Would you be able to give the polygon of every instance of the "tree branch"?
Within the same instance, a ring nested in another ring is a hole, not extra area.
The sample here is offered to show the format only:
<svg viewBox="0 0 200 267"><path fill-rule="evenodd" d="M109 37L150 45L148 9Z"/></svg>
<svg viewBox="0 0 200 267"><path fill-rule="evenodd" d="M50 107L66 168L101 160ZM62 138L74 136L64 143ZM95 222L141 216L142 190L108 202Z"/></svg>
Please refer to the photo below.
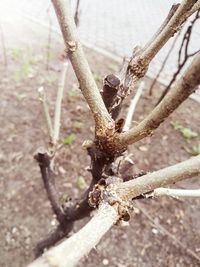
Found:
<svg viewBox="0 0 200 267"><path fill-rule="evenodd" d="M102 176L106 169L113 161L126 147L132 141L129 135L128 139L125 134L119 135L121 144L116 142L117 149L109 143L117 130L111 116L106 108L96 84L94 80L80 43L78 39L75 24L71 15L68 1L62 0L52 0L60 24L68 55L80 84L82 92L93 114L96 125L96 136L94 144L90 148L94 153L90 154L95 156L94 166L99 165L101 159L108 155L108 156L96 173L94 167L92 171L93 177L91 184L81 202L64 210L64 220L60 219L63 223L61 226L63 232L68 233L68 228L71 229L74 221L82 218L92 210L93 208L88 205L88 194L91 190L93 186ZM86 226L78 233L54 248L45 253L42 257L35 261L36 265L29 266L67 266L72 266L99 241L102 235L115 223L119 216L117 212L106 203L99 206L100 210L91 222L88 227ZM175 14L157 36L153 47L151 43L151 49L157 49L157 52L147 51L140 50L136 52L130 62L126 66L125 76L119 79L122 90L126 94L121 94L123 100L126 95L131 85L135 84L144 75L151 60L155 55L180 26L186 18L186 14L191 8L196 1L185 0L178 9ZM170 171L174 167L168 167L168 177L164 170L151 174L146 175L136 179L140 184L133 188L131 183L128 191L127 183L117 185L116 189L119 194L119 199L130 199L147 192L156 188L174 181L181 179L174 165L175 171L170 173ZM172 104L171 109L175 110L174 105L178 105L190 94L183 94L182 90L175 96L179 96L181 92L181 100ZM197 174L193 161L190 162L191 168L191 174L187 172L187 177ZM180 83L182 89L191 91L188 83L183 79ZM146 177L152 179L153 184L149 186L147 178L146 185L141 178ZM180 162L181 168L180 173L186 178L183 172L184 166ZM61 231L59 228L54 237L54 242ZM161 114L165 117L166 113L170 114L172 111L167 110ZM162 181L158 179L163 173ZM197 81L195 76L192 85ZM161 36L164 31L167 36ZM66 249L70 253L66 256ZM153 180L154 174L156 177L156 181ZM102 209L106 212L102 215ZM187 166L187 161L183 163ZM105 138L97 138L101 136ZM200 168L198 166L198 173ZM46 176L46 169L44 173Z"/></svg>
<svg viewBox="0 0 200 267"><path fill-rule="evenodd" d="M189 12L188 11L188 16L190 16L198 10L200 10L200 0L198 0L193 6Z"/></svg>
<svg viewBox="0 0 200 267"><path fill-rule="evenodd" d="M63 267L67 266L71 267L75 266L82 257L88 254L91 249L95 247L106 232L114 225L119 218L118 211L107 203L103 201L94 217L78 232L55 247L44 253L42 256L27 266L30 267L50 267L54 266ZM158 187L177 182L184 179L192 177L200 173L200 156L197 156L177 164L152 173L147 174L133 180L115 185L113 188L117 196L124 201L128 200L128 201L140 195L148 192ZM103 196L107 196L106 192Z"/></svg>
<svg viewBox="0 0 200 267"><path fill-rule="evenodd" d="M54 130L53 139L52 141L55 146L59 138L60 125L61 109L62 100L63 96L63 92L65 84L65 80L68 67L68 60L66 60L63 64L62 72L61 74L61 78L59 82L56 101L55 107L54 122Z"/></svg>
<svg viewBox="0 0 200 267"><path fill-rule="evenodd" d="M165 186L169 184L172 184L184 179L190 178L200 173L200 156L196 156L175 165L144 175L133 180L128 181L121 184L120 184L116 190L116 193L123 199L128 199L136 197L142 194L146 193L159 187L161 187Z"/></svg>
<svg viewBox="0 0 200 267"><path fill-rule="evenodd" d="M173 5L169 12L169 13L165 20L154 36L143 48L137 47L134 48L132 57L128 63L126 61L119 76L121 82L119 88L118 93L113 102L113 106L119 111L123 101L133 88L135 88L139 80L144 77L150 63L155 56L167 42L181 27L184 22L188 17L195 12L195 8L191 13L191 9L198 0L183 0L180 5Z"/></svg>
<svg viewBox="0 0 200 267"><path fill-rule="evenodd" d="M171 19L174 15L180 5L179 3L177 4L173 4L167 16L160 27L157 31L153 36L149 42L145 45L144 49L148 49L149 45L153 43L155 41L156 37L158 37L161 33L163 30L167 25Z"/></svg>
<svg viewBox="0 0 200 267"><path fill-rule="evenodd" d="M194 58L192 62L183 75L174 85L174 86L157 107L153 109L153 111L140 123L134 128L127 132L119 134L119 138L120 142L128 145L133 143L147 136L151 135L156 128L178 107L181 103L187 99L189 95L193 93L200 82L200 52Z"/></svg>
<svg viewBox="0 0 200 267"><path fill-rule="evenodd" d="M68 54L69 58L71 62L77 77L80 84L81 90L93 114L96 123L97 131L99 128L99 131L103 130L102 128L114 128L114 123L106 108L99 91L93 77L87 61L84 54L81 44L78 38L77 33L76 27L70 10L69 1L65 0L52 0L57 16L63 36Z"/></svg>
<svg viewBox="0 0 200 267"><path fill-rule="evenodd" d="M128 111L127 115L123 129L123 131L126 131L130 129L133 115L137 104L139 100L145 86L145 83L143 82L141 82L139 86L135 95L131 101Z"/></svg>
<svg viewBox="0 0 200 267"><path fill-rule="evenodd" d="M154 190L151 195L152 197L165 196L169 196L177 198L181 197L186 198L200 198L200 189L186 190L188 189L180 189L162 188L158 188Z"/></svg>
<svg viewBox="0 0 200 267"><path fill-rule="evenodd" d="M51 204L53 210L56 215L59 222L63 222L62 221L64 217L64 211L63 211L61 206L60 206L58 193L56 190L53 178L53 173L51 169L50 168L50 158L49 156L43 148L40 148L34 157L38 162L40 169L42 177L47 194L49 200Z"/></svg>
<svg viewBox="0 0 200 267"><path fill-rule="evenodd" d="M192 9L195 4L198 0L183 0L182 2L175 13L171 18L162 31L158 34L154 40L152 40L152 44L148 43L148 45L144 50L141 56L140 55L140 60L145 61L145 65L148 65L150 62L164 45L180 28L184 21L192 14L197 10ZM191 10L193 10L193 13L191 13Z"/></svg>
<svg viewBox="0 0 200 267"><path fill-rule="evenodd" d="M76 265L81 258L89 253L91 249L95 247L99 242L102 237L112 226L116 222L118 218L118 214L113 207L106 203L102 203L99 208L99 209L91 220L78 232L71 237L46 252L39 258L26 267L51 267L55 266L60 267L72 267Z"/></svg>
<svg viewBox="0 0 200 267"><path fill-rule="evenodd" d="M46 95L43 87L39 87L38 89L39 97L40 101L42 102L44 114L47 126L47 130L48 128L50 142L52 142L54 133L51 120L47 103Z"/></svg>
<svg viewBox="0 0 200 267"><path fill-rule="evenodd" d="M199 10L196 14L195 18L191 21L191 23L188 27L183 37L181 45L179 50L178 63L178 67L167 87L166 87L158 101L157 104L160 103L160 102L168 92L176 79L183 68L190 57L194 56L195 54L199 52L199 50L193 53L188 54L188 48L190 41L191 36L193 27L195 23L199 18ZM182 54L184 54L183 59L182 58Z"/></svg>

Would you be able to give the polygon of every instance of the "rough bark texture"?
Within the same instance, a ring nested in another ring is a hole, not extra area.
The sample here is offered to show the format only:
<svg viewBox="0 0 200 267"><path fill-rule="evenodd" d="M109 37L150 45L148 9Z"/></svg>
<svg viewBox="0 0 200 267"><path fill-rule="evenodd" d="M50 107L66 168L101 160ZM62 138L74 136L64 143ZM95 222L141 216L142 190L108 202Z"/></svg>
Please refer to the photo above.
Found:
<svg viewBox="0 0 200 267"><path fill-rule="evenodd" d="M88 224L83 227L79 232L55 247L44 253L42 257L31 263L28 267L51 267L55 266L62 267L66 266L71 267L75 266L81 258L89 252L99 242L102 237L113 225L120 217L120 208L127 202L143 193L148 192L158 187L173 183L183 179L192 177L200 173L200 156L198 156L177 164L152 173L147 174L134 180L114 185L110 184L105 190L103 198L110 202L111 206L108 203L102 202L98 211Z"/></svg>

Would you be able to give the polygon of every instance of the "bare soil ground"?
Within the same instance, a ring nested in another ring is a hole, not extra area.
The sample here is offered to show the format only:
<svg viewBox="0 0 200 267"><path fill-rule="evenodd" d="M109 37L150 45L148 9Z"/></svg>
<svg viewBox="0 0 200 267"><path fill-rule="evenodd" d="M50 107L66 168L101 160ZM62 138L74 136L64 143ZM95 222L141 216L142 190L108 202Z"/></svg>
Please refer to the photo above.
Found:
<svg viewBox="0 0 200 267"><path fill-rule="evenodd" d="M44 237L55 228L57 222L51 211L44 189L37 164L33 158L34 151L40 146L44 146L47 142L46 128L40 103L38 99L37 88L43 85L46 89L51 115L53 113L56 91L62 63L59 58L63 48L59 39L53 39L50 56L49 71L46 70L46 45L44 36L40 39L32 28L33 37L29 43L23 35L19 43L14 40L7 48L7 69L3 63L3 57L1 53L0 76L0 89L1 93L0 104L0 227L0 267L21 267L34 259L33 250L38 241ZM149 220L140 209L133 213L129 226L115 226L103 238L99 244L79 265L90 267L100 266L121 267L142 267L165 266L175 267L200 266L200 262L188 253L188 248L195 252L200 258L200 200L182 200L163 197L164 198L141 200L137 202L152 217L153 221ZM75 76L70 68L67 75L65 93L63 101L61 139L73 133L76 139L69 145L64 145L56 159L56 180L60 193L61 198L68 196L77 197L83 192L77 180L81 175L88 184L91 176L85 169L89 164L89 158L81 146L84 140L92 138L94 127L90 112L80 92ZM200 134L200 108L199 104L189 99L159 128L151 138L147 138L130 147L132 158L135 163L134 168L135 174L141 170L152 171L181 161L190 157L188 150L200 141L199 136L188 143L178 130L172 129L171 122L179 121L184 127L188 127ZM106 74L119 70L117 64L89 49L85 49L95 77L101 89L102 79ZM159 96L161 85L156 86L153 97L149 97L147 89L141 99L134 117L133 126L150 112ZM200 183L197 177L175 185L184 188L198 188ZM157 228L157 224L164 226L172 235L184 245L185 249L181 248L176 242ZM89 219L76 223L75 231ZM122 116L126 113L128 100L122 112ZM150 85L150 80L146 78L146 88Z"/></svg>

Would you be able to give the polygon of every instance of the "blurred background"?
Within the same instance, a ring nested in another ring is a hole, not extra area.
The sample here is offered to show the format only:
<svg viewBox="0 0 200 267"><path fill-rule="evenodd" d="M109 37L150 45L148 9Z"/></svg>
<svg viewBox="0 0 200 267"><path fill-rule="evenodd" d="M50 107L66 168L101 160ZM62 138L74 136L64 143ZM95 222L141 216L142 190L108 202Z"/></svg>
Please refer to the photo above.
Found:
<svg viewBox="0 0 200 267"><path fill-rule="evenodd" d="M174 1L172 0L154 0L154 2L142 0L100 0L79 0L79 31L80 37L84 45L100 52L117 60L121 60L125 56L131 56L134 46L139 45L144 46L156 31L159 27L167 15ZM15 0L1 0L0 4L1 26L5 36L8 34L5 23L18 24L24 23L23 27L25 32L26 24L37 26L37 31L41 31L41 27L48 31L50 23L54 32L60 34L58 23L50 0L43 0L39 1L31 0L23 0L19 1ZM184 31L182 31L169 58L165 67L159 78L160 82L167 84L176 69L178 52ZM173 37L163 48L153 61L147 75L154 77L160 68L165 58L167 53L172 45ZM193 33L191 38L189 47L191 52L195 51L199 48L200 36L200 28L198 22L193 28ZM74 13L77 5L77 0L71 0L71 5ZM23 19L23 22L16 21L17 17ZM9 43L7 39L7 47ZM22 36L17 37L22 39Z"/></svg>

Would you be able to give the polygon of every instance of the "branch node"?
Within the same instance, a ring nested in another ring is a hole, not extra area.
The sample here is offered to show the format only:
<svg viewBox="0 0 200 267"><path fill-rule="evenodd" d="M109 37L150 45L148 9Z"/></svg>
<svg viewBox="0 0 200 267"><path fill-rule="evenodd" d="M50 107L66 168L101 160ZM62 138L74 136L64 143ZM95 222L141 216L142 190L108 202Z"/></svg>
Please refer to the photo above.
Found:
<svg viewBox="0 0 200 267"><path fill-rule="evenodd" d="M117 212L119 216L118 215L119 218L116 224L118 224L120 220L127 221L130 219L129 209L132 208L132 207L129 201L125 201L120 198L116 193L116 188L119 183L123 180L119 178L114 176L110 176L105 180L101 179L98 183L98 184L94 185L93 190L89 193L89 197L88 202L91 207L98 207L101 202L105 201L114 208Z"/></svg>
<svg viewBox="0 0 200 267"><path fill-rule="evenodd" d="M67 43L67 47L68 49L67 50L71 52L75 52L76 51L78 47L78 43L74 41L68 41Z"/></svg>

